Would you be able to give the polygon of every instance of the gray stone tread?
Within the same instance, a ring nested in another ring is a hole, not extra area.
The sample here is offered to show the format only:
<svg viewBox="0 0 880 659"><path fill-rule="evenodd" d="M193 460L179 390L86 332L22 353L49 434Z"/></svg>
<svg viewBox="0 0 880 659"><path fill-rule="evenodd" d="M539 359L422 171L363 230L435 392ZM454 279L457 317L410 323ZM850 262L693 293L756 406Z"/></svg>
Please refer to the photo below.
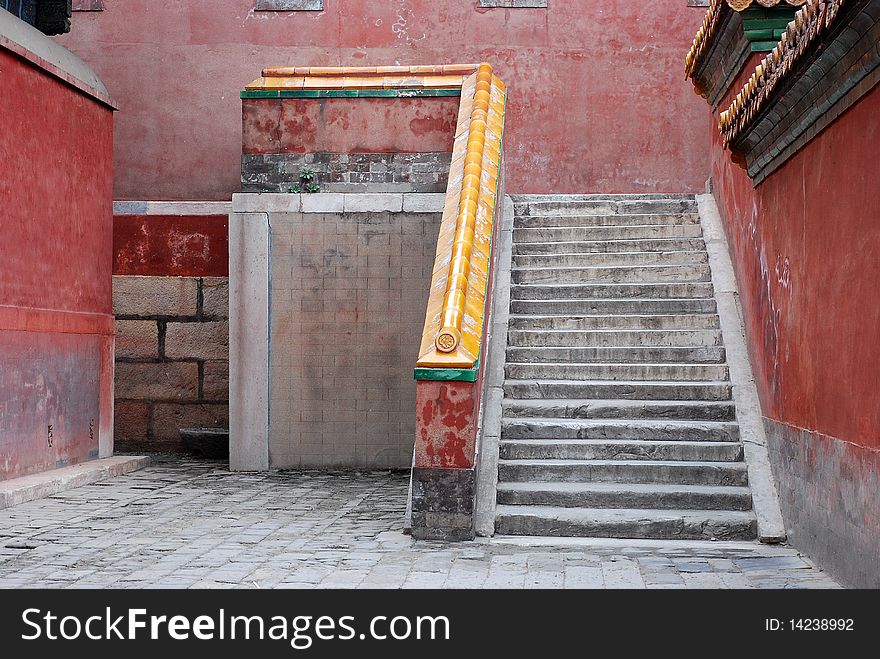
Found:
<svg viewBox="0 0 880 659"><path fill-rule="evenodd" d="M606 459L652 461L660 460L677 461L691 461L736 462L742 460L742 444L737 441L694 441L686 440L666 441L614 439L505 439L500 442L502 458L511 460L524 459Z"/></svg>
<svg viewBox="0 0 880 659"><path fill-rule="evenodd" d="M552 535L594 537L675 537L691 539L754 539L756 535L756 518L752 511L712 511L645 509L607 509L569 508L549 506L518 506L498 505L496 527L503 533L525 532L531 535Z"/></svg>
<svg viewBox="0 0 880 659"><path fill-rule="evenodd" d="M710 485L687 485L656 483L622 483L600 482L585 483L581 482L535 481L525 481L521 482L499 482L498 491L550 491L576 493L605 492L620 492L624 491L650 494L655 493L688 493L711 494L726 494L730 493L749 494L751 490L746 486Z"/></svg>
<svg viewBox="0 0 880 659"><path fill-rule="evenodd" d="M700 414L713 413L719 415L729 415L729 419L733 421L734 411L733 401L692 401L612 399L518 399L506 397L501 401L505 414L515 412L514 418L545 410L556 412L556 418L570 418L569 415L580 413L590 416L574 418L618 418L623 419L642 418L647 414L657 414L656 418L680 418L674 415ZM616 413L617 417L600 416L598 415ZM533 418L540 418L545 415L539 415Z"/></svg>

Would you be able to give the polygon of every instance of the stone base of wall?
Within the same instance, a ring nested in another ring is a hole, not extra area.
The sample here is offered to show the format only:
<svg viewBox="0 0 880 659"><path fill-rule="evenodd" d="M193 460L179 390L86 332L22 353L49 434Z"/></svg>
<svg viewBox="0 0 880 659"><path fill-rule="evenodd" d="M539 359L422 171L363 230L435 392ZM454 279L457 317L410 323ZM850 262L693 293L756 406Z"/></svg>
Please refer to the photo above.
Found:
<svg viewBox="0 0 880 659"><path fill-rule="evenodd" d="M424 193L445 192L452 153L444 152L424 153L313 153L243 154L242 159L242 192L263 192L288 193L293 185L299 182L299 173L302 168L308 168L315 174L314 182L320 186L322 192L360 193L365 192L411 192Z"/></svg>
<svg viewBox="0 0 880 659"><path fill-rule="evenodd" d="M843 583L860 588L880 588L880 452L860 447L844 441L765 418L769 452L790 543L808 555Z"/></svg>
<svg viewBox="0 0 880 659"><path fill-rule="evenodd" d="M118 450L147 451L184 451L178 430L189 427L228 427L228 278L125 276L113 276L113 305L116 322L115 433Z"/></svg>

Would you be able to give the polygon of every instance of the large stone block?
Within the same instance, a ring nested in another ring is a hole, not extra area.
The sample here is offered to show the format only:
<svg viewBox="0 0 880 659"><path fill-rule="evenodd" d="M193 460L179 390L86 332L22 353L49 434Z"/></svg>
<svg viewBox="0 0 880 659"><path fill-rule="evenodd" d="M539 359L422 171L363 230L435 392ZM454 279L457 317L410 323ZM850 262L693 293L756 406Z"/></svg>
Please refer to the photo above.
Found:
<svg viewBox="0 0 880 659"><path fill-rule="evenodd" d="M148 403L130 402L116 402L114 412L114 438L117 444L124 443L143 442L148 439L149 407Z"/></svg>
<svg viewBox="0 0 880 659"><path fill-rule="evenodd" d="M202 400L218 400L227 401L229 398L229 365L228 361L205 361L203 368Z"/></svg>
<svg viewBox="0 0 880 659"><path fill-rule="evenodd" d="M198 278L180 277L113 276L113 314L121 316L155 317L160 316L193 316L197 313Z"/></svg>
<svg viewBox="0 0 880 659"><path fill-rule="evenodd" d="M118 320L116 324L116 337L115 350L117 358L130 358L155 359L159 358L158 323L154 320Z"/></svg>
<svg viewBox="0 0 880 659"><path fill-rule="evenodd" d="M131 363L121 362L116 364L115 395L117 399L128 400L196 400L198 395L198 365L194 363L167 362L161 363Z"/></svg>
<svg viewBox="0 0 880 659"><path fill-rule="evenodd" d="M180 442L179 429L184 428L228 428L228 406L223 404L168 404L160 403L153 406L152 418L153 438L157 443L172 444Z"/></svg>
<svg viewBox="0 0 880 659"><path fill-rule="evenodd" d="M166 327L165 344L165 357L173 359L193 359L216 360L228 359L228 338L229 330L227 321L212 321L208 322L189 322L181 323L169 322Z"/></svg>
<svg viewBox="0 0 880 659"><path fill-rule="evenodd" d="M228 318L229 312L229 287L228 278L215 278L204 278L202 282L202 312L204 316L220 318Z"/></svg>

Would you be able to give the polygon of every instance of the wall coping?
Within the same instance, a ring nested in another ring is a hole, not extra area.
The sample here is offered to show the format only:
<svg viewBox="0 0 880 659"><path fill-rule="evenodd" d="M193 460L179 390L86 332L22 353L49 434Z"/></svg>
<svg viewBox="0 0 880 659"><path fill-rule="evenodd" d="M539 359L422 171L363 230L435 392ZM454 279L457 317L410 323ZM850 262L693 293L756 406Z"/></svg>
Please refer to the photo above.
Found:
<svg viewBox="0 0 880 659"><path fill-rule="evenodd" d="M156 215L171 216L175 215L188 216L211 215L228 215L232 210L232 201L142 201L113 201L113 215Z"/></svg>
<svg viewBox="0 0 880 659"><path fill-rule="evenodd" d="M317 213L324 214L368 212L441 213L444 209L446 195L442 193L317 193L307 194L285 193L237 193L233 195L231 213Z"/></svg>
<svg viewBox="0 0 880 659"><path fill-rule="evenodd" d="M119 108L112 99L106 87L97 75L83 60L36 29L7 11L0 11L0 48L6 49L103 104L114 110Z"/></svg>

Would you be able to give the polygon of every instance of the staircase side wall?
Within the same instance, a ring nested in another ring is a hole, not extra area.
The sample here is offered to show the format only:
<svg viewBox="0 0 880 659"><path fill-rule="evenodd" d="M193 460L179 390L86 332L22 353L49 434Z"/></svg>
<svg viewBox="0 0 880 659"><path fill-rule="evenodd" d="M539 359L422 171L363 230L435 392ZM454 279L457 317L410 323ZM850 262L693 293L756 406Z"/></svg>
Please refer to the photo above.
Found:
<svg viewBox="0 0 880 659"><path fill-rule="evenodd" d="M879 137L880 87L875 87L755 188L745 171L733 163L713 124L712 186L725 226L740 293L750 353L768 436L768 446L790 541L846 583L864 587L880 587L880 401L877 386L880 357L877 329L880 325L880 198L877 194L878 166L876 150ZM750 61L720 107L725 107L758 62Z"/></svg>

